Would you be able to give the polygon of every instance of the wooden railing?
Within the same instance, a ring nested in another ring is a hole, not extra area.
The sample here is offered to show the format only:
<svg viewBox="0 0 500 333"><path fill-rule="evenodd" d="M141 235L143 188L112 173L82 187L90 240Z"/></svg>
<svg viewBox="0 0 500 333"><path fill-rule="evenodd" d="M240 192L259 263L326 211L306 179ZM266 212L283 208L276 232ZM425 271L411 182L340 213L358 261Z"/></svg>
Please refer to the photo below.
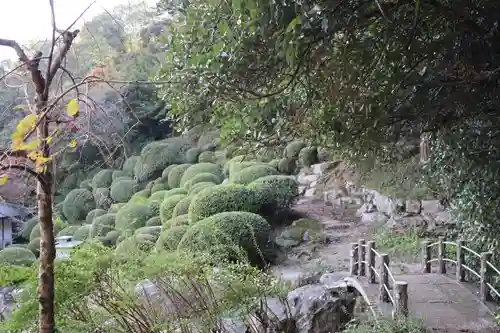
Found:
<svg viewBox="0 0 500 333"><path fill-rule="evenodd" d="M366 242L363 238L356 243L351 243L350 262L350 272L351 276L366 277L369 284L379 284L379 290L378 301L392 304L394 308L393 313L393 317L402 315L407 317L408 313L408 283L404 281L399 281L395 279L393 274L390 269L390 262L389 255L384 253L380 253L376 251L375 242L371 241Z"/></svg>
<svg viewBox="0 0 500 333"><path fill-rule="evenodd" d="M459 240L455 242L451 241L446 241L444 237L439 237L438 241L433 243L428 240L424 241L422 247L422 262L425 273L431 273L432 263L437 261L439 273L446 274L447 272L446 262L450 262L456 265L456 280L459 282L466 282L466 271L479 278L479 296L482 302L491 300L491 292L496 294L500 299L500 293L492 284L494 275L500 276L500 270L493 266L491 262L492 252L485 252L479 253L467 247L465 241ZM467 253L480 260L480 268L479 273L465 264L465 254ZM456 259L446 258L446 245L455 246ZM432 258L432 247L437 246L437 258Z"/></svg>

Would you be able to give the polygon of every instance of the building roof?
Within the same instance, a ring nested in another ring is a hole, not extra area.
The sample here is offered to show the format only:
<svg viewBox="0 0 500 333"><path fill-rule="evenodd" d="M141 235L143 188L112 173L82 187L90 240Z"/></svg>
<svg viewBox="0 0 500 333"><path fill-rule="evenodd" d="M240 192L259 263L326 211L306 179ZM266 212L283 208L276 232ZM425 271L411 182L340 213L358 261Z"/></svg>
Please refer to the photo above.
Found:
<svg viewBox="0 0 500 333"><path fill-rule="evenodd" d="M26 208L22 206L17 205L4 202L0 202L0 218L13 217L24 217L33 213Z"/></svg>

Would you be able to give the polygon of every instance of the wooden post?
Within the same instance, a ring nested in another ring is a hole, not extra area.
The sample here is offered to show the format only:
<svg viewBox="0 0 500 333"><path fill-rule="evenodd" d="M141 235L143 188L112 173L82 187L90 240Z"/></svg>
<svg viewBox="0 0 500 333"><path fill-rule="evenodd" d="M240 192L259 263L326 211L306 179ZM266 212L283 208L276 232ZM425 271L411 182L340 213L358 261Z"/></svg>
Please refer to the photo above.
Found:
<svg viewBox="0 0 500 333"><path fill-rule="evenodd" d="M366 242L363 238L359 240L358 249L358 265L359 263L358 270L358 275L361 276L365 276L366 270L366 263L365 265L366 257L366 250L365 246Z"/></svg>
<svg viewBox="0 0 500 333"><path fill-rule="evenodd" d="M445 238L441 236L438 240L438 256L439 272L442 274L446 274L446 262L443 260L445 256L445 243L444 245Z"/></svg>
<svg viewBox="0 0 500 333"><path fill-rule="evenodd" d="M368 270L368 283L373 284L376 282L375 279L375 262L376 256L373 250L375 249L375 242L373 241L368 241L367 243L366 250L367 254Z"/></svg>
<svg viewBox="0 0 500 333"><path fill-rule="evenodd" d="M481 253L481 258L480 281L480 298L482 302L491 300L491 296L489 290L488 283L491 283L489 271L487 262L490 261L492 254L491 252L485 252Z"/></svg>
<svg viewBox="0 0 500 333"><path fill-rule="evenodd" d="M424 273L431 273L431 261L430 263L431 257L431 250L430 246L431 242L428 240L426 240L422 242L422 262Z"/></svg>
<svg viewBox="0 0 500 333"><path fill-rule="evenodd" d="M358 244L356 243L351 243L351 247L350 256L351 256L350 261L350 272L351 276L357 275L358 271L358 262L357 264L358 258Z"/></svg>
<svg viewBox="0 0 500 333"><path fill-rule="evenodd" d="M463 266L465 263L465 251L462 246L465 246L465 241L459 240L457 241L456 252L456 262L457 260L456 269L456 280L459 282L464 282L465 280L465 270Z"/></svg>
<svg viewBox="0 0 500 333"><path fill-rule="evenodd" d="M381 254L381 261L379 269L380 282L379 287L379 297L381 302L389 302L388 292L389 286L389 275L388 271L389 263L389 255L387 254Z"/></svg>
<svg viewBox="0 0 500 333"><path fill-rule="evenodd" d="M394 299L395 303L394 307L395 311L395 316L407 316L408 314L408 283L403 281L396 281L394 285Z"/></svg>

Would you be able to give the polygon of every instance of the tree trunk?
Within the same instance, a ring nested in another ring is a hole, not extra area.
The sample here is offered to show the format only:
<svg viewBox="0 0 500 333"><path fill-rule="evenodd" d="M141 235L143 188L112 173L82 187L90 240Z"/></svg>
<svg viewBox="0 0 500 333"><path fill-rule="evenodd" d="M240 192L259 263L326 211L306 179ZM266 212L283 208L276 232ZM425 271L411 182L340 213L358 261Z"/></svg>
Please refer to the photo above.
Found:
<svg viewBox="0 0 500 333"><path fill-rule="evenodd" d="M38 293L39 307L39 333L55 333L54 296L54 269L55 249L54 232L52 214L52 183L53 183L51 166L49 164L41 174L42 179L38 181L37 191L38 209L38 213L40 221L40 247ZM46 139L49 137L48 122L45 117L39 124L37 128L37 137L40 141L40 151L44 157L50 157L50 149Z"/></svg>

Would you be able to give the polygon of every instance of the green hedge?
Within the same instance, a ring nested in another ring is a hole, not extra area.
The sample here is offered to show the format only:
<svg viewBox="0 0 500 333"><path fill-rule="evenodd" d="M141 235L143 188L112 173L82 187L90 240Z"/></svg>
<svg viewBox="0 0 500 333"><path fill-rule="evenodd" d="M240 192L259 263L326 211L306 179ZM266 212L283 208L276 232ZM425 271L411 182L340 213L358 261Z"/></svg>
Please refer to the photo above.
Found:
<svg viewBox="0 0 500 333"><path fill-rule="evenodd" d="M0 264L12 265L21 266L28 266L32 265L35 260L36 262L36 257L33 252L28 249L19 247L9 247L0 251Z"/></svg>
<svg viewBox="0 0 500 333"><path fill-rule="evenodd" d="M162 221L162 222L166 222L168 220L172 218L172 215L175 208L178 203L182 200L187 197L185 194L179 194L177 195L167 196L161 204L160 207L160 217Z"/></svg>
<svg viewBox="0 0 500 333"><path fill-rule="evenodd" d="M230 182L234 183L246 185L257 179L266 176L275 175L279 174L277 170L269 165L264 164L260 165L249 166L238 172L230 174Z"/></svg>
<svg viewBox="0 0 500 333"><path fill-rule="evenodd" d="M144 226L147 220L154 216L154 214L150 207L146 204L138 203L128 203L120 208L116 214L116 221L115 225L115 229L123 232L132 231Z"/></svg>
<svg viewBox="0 0 500 333"><path fill-rule="evenodd" d="M92 192L84 189L74 189L69 192L65 199L63 203L63 212L69 223L75 223L86 219L87 214L92 210L96 208L96 204Z"/></svg>
<svg viewBox="0 0 500 333"><path fill-rule="evenodd" d="M220 166L216 164L212 163L201 163L190 166L186 171L185 171L180 181L180 186L183 187L186 183L187 182L197 175L203 173L211 173L215 175L221 179L222 177Z"/></svg>
<svg viewBox="0 0 500 333"><path fill-rule="evenodd" d="M177 166L171 169L168 175L168 184L171 189L179 188L182 177L186 170L190 168L193 164L189 164L185 164L177 165Z"/></svg>

